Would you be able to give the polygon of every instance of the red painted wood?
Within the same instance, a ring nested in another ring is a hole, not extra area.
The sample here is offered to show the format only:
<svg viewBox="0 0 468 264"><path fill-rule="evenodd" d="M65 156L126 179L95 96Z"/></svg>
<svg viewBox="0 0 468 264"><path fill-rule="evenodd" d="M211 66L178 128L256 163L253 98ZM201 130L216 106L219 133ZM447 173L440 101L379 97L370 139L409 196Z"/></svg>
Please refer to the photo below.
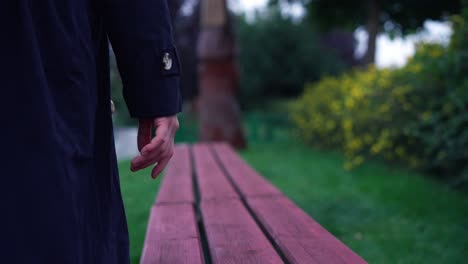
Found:
<svg viewBox="0 0 468 264"><path fill-rule="evenodd" d="M192 166L194 166L201 196L201 208L204 228L207 235L209 250L214 263L282 263L281 259L243 204L221 167L227 171L254 213L278 246L282 253L290 263L362 264L366 262L323 228L244 162L231 147L225 144L198 144L193 147L194 164L191 164L190 150L187 145L177 146L176 152L163 180L156 204L152 210L141 260L142 264L163 263L192 263L196 264L204 262L194 208L195 203L192 178ZM222 164L214 157L215 152Z"/></svg>
<svg viewBox="0 0 468 264"><path fill-rule="evenodd" d="M187 145L176 145L173 157L168 166L160 187L156 202L157 204L170 203L195 203L195 198L193 188L191 164L189 146Z"/></svg>
<svg viewBox="0 0 468 264"><path fill-rule="evenodd" d="M244 197L266 196L273 195L281 195L280 191L266 180L246 163L234 150L231 146L225 143L212 144L217 155L230 176Z"/></svg>
<svg viewBox="0 0 468 264"><path fill-rule="evenodd" d="M217 163L208 145L206 144L198 144L193 146L194 163L198 184L200 191L201 200L217 200L239 198L233 187Z"/></svg>
<svg viewBox="0 0 468 264"><path fill-rule="evenodd" d="M208 241L211 257L213 263L234 264L261 263L283 263L281 259L243 205L242 202L236 199L219 201L203 201L201 205L204 226Z"/></svg>
<svg viewBox="0 0 468 264"><path fill-rule="evenodd" d="M367 262L356 254L322 227L286 197L264 197L250 198L246 201L257 217L276 242L288 260L292 263L305 263L312 264L316 263L339 264L343 263L350 264L362 264Z"/></svg>
<svg viewBox="0 0 468 264"><path fill-rule="evenodd" d="M172 264L176 263L187 264L200 264L204 263L199 234L193 206L189 204L170 204L168 205L155 205L152 209L142 255L140 264Z"/></svg>

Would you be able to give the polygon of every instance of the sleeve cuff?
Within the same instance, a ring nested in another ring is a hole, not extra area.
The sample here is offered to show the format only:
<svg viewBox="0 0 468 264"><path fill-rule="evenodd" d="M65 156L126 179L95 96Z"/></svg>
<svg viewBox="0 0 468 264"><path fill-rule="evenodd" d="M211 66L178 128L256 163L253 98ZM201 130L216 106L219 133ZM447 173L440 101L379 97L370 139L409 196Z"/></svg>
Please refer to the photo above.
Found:
<svg viewBox="0 0 468 264"><path fill-rule="evenodd" d="M148 84L147 89L127 89L132 92L124 93L131 118L153 118L176 115L177 113L181 112L182 104L181 96L179 90L179 76L172 76L160 78L151 82L151 88Z"/></svg>
<svg viewBox="0 0 468 264"><path fill-rule="evenodd" d="M134 118L154 118L175 115L181 111L182 103L179 85L180 81L180 63L175 47L167 49L157 50L152 54L144 53L143 57L135 61L135 64L126 71L126 75L122 77L124 85L124 97L131 116Z"/></svg>

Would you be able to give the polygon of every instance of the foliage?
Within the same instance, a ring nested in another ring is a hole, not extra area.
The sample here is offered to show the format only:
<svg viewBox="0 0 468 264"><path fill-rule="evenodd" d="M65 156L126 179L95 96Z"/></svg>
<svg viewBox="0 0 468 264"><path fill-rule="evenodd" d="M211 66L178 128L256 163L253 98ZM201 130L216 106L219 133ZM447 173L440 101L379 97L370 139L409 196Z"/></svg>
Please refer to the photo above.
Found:
<svg viewBox="0 0 468 264"><path fill-rule="evenodd" d="M445 15L456 13L460 11L460 1L450 1L438 0L432 1L430 5L425 4L418 0L360 0L356 1L336 0L312 0L307 2L307 7L311 15L315 19L325 28L332 28L337 25L355 28L359 26L363 26L368 23L370 3L374 2L379 10L378 21L380 29L387 33L397 33L404 34L411 33L421 28L427 19L438 20L443 19Z"/></svg>
<svg viewBox="0 0 468 264"><path fill-rule="evenodd" d="M268 101L262 104L256 105L256 107L251 109L247 112L243 113L243 123L244 131L248 140L248 144L267 143L290 142L294 136L294 128L291 124L291 120L289 119L288 108L291 101L289 100L280 99L276 101Z"/></svg>
<svg viewBox="0 0 468 264"><path fill-rule="evenodd" d="M342 64L331 51L327 50L321 46L317 35L313 29L303 21L294 21L293 18L282 16L278 9L271 9L258 14L252 22L247 21L245 17L238 17L238 29L240 48L240 54L239 61L241 81L241 94L243 102L254 103L265 100L265 97L279 97L300 95L306 82L315 81L325 74L337 74L344 68Z"/></svg>
<svg viewBox="0 0 468 264"><path fill-rule="evenodd" d="M393 103L400 94L406 94L408 87L401 87L393 90L392 72L388 70L377 70L374 66L365 71L355 71L337 78L326 78L316 85L309 85L304 95L294 106L293 120L297 125L303 138L322 147L331 148L342 148L349 159L345 166L349 169L354 166L362 164L366 156L383 154L391 158L396 157L392 151L398 149L402 152L401 147L397 143L400 136L400 130L402 119L395 119L395 113L401 110L398 104Z"/></svg>
<svg viewBox="0 0 468 264"><path fill-rule="evenodd" d="M328 148L337 148L343 150L348 158L345 167L349 169L362 164L367 157L378 157L391 161L397 161L416 168L422 168L446 177L463 175L457 181L468 180L468 85L466 51L466 46L459 44L467 42L465 20L457 15L454 20L456 30L450 48L434 44L421 44L414 56L405 67L397 70L369 68L365 70L356 70L337 78L327 78L316 84L308 85L305 93L294 105L292 116L302 138L311 143Z"/></svg>
<svg viewBox="0 0 468 264"><path fill-rule="evenodd" d="M369 33L368 46L368 50L364 58L366 63L374 63L376 43L378 33L383 32L391 34L407 34L419 30L427 19L437 20L444 19L450 14L454 14L460 11L461 5L459 0L450 1L438 0L431 1L430 5L418 0L360 0L356 1L340 0L269 0L273 5L279 2L298 2L304 4L307 10L310 20L315 22L324 30L334 29L335 27L346 28L353 30L364 25Z"/></svg>

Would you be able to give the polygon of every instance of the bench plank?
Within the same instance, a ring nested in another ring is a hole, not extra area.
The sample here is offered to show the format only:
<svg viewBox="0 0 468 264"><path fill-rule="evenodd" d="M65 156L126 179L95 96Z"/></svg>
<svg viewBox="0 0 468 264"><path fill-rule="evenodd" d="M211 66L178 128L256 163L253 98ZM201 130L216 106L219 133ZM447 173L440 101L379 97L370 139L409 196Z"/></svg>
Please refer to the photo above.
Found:
<svg viewBox="0 0 468 264"><path fill-rule="evenodd" d="M266 180L247 164L234 150L230 145L224 143L212 144L214 150L222 164L244 197L269 196L281 195L281 192Z"/></svg>
<svg viewBox="0 0 468 264"><path fill-rule="evenodd" d="M291 201L284 197L259 197L247 199L248 205L275 241L286 257L292 263L316 263L339 264L343 263L350 264L362 264L367 263L361 257L356 254L317 223Z"/></svg>
<svg viewBox="0 0 468 264"><path fill-rule="evenodd" d="M217 163L208 145L206 144L197 144L193 146L194 163L197 179L200 191L201 200L205 200L234 199L239 197L231 184Z"/></svg>
<svg viewBox="0 0 468 264"><path fill-rule="evenodd" d="M175 263L188 264L200 264L204 263L199 234L193 206L189 204L173 204L169 205L155 205L152 209L150 218L141 260L140 264L171 264Z"/></svg>
<svg viewBox="0 0 468 264"><path fill-rule="evenodd" d="M210 254L213 263L226 263L230 264L257 263L293 263L362 264L367 263L316 222L245 162L228 144L214 144L178 145L162 183L156 202L151 211L141 262L142 264L177 263L204 264L204 250ZM203 222L202 232L206 235L207 243L201 242L195 208L200 209ZM201 199L195 199L195 187L197 187ZM197 181L193 182L193 170ZM193 165L191 160L193 154Z"/></svg>
<svg viewBox="0 0 468 264"><path fill-rule="evenodd" d="M165 174L157 197L156 204L171 203L195 203L195 197L193 188L192 173L189 146L187 145L177 145L175 148L174 155L168 166Z"/></svg>
<svg viewBox="0 0 468 264"><path fill-rule="evenodd" d="M243 205L240 200L235 200L234 199L221 201L203 201L201 205L201 209L203 217L205 230L213 263L230 263L234 264L263 263L283 263L281 259L277 254L272 246Z"/></svg>

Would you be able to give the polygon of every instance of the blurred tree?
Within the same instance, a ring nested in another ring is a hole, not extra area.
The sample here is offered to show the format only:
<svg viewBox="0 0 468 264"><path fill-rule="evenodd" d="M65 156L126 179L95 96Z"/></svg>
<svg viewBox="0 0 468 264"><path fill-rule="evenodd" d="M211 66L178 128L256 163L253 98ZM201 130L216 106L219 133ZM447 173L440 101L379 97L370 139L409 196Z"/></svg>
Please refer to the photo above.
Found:
<svg viewBox="0 0 468 264"><path fill-rule="evenodd" d="M459 0L434 0L429 3L418 0L358 0L354 1L344 0L270 0L270 4L274 5L283 2L294 2L303 4L308 11L308 16L317 22L322 30L327 30L339 27L353 30L361 26L365 26L369 35L366 53L363 58L363 63L367 64L375 62L376 44L377 36L381 31L392 35L399 34L407 34L419 30L427 19L438 20L447 18L451 14L460 12L461 4Z"/></svg>
<svg viewBox="0 0 468 264"><path fill-rule="evenodd" d="M451 19L453 31L450 46L431 43L421 43L417 46L415 55L410 58L404 67L397 69L378 69L370 66L365 70L356 70L337 78L325 78L318 83L311 85L293 107L292 116L300 136L306 141L321 147L343 149L348 159L347 168L361 164L367 157L379 157L393 162L400 161L412 167L418 167L452 180L455 186L464 188L468 186L468 77L468 0L464 0L465 7L460 15L454 15Z"/></svg>
<svg viewBox="0 0 468 264"><path fill-rule="evenodd" d="M350 66L351 67L360 65L360 61L356 58L355 53L357 42L352 31L340 29L336 29L325 33L321 36L321 41L325 47L331 49L338 57L338 58L344 62L346 66Z"/></svg>
<svg viewBox="0 0 468 264"><path fill-rule="evenodd" d="M199 93L196 103L200 132L199 136L201 141L225 141L239 149L247 147L242 127L241 115L236 96L238 92L239 84L239 78L237 66L237 37L232 28L232 18L227 7L227 0L201 0L200 5L200 30L198 35L197 52L199 63L198 67Z"/></svg>
<svg viewBox="0 0 468 264"><path fill-rule="evenodd" d="M313 28L305 21L282 15L279 9L273 7L257 14L253 21L248 21L242 16L237 19L237 26L240 48L239 64L241 80L241 103L256 106L267 98L292 97L299 95L302 91L305 83L317 81L320 77L339 73L345 69L345 65L333 50L323 46L320 37Z"/></svg>

